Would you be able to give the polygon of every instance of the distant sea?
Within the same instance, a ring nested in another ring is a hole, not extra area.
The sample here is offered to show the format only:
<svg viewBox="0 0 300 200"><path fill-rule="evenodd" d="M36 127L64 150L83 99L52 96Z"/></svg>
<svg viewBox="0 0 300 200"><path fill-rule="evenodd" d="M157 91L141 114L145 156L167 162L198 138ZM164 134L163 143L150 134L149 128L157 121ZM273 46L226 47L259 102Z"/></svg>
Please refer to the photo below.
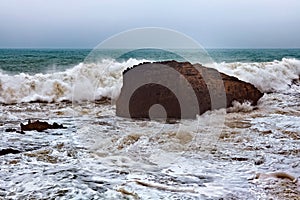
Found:
<svg viewBox="0 0 300 200"><path fill-rule="evenodd" d="M0 69L8 73L17 74L22 72L31 74L40 73L44 73L64 70L73 67L83 61L93 49L0 49ZM213 60L218 63L223 62L229 63L238 62L270 62L276 60L282 60L282 58L291 58L300 59L300 49L206 49L206 50ZM161 52L153 50L150 56L150 60L168 60L178 58L173 54L167 54L161 55ZM115 54L125 50L101 50L100 57L103 58L109 58L114 57ZM143 51L139 51L131 54L124 58L145 59L145 58L149 59L149 54L143 54ZM195 56L199 52L191 50L180 50L183 51L189 51L191 57Z"/></svg>

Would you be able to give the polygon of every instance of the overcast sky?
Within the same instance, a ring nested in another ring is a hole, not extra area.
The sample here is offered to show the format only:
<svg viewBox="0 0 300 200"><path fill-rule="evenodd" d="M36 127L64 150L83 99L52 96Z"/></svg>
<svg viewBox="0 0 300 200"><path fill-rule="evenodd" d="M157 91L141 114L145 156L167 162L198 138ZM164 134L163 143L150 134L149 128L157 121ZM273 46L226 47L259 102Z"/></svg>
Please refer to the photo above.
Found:
<svg viewBox="0 0 300 200"><path fill-rule="evenodd" d="M163 27L173 29L186 34L193 38L205 47L233 48L274 48L278 47L285 48L300 48L300 0L294 0L193 0L95 0L0 0L0 47L69 47L92 48L110 36L129 29L143 27Z"/></svg>

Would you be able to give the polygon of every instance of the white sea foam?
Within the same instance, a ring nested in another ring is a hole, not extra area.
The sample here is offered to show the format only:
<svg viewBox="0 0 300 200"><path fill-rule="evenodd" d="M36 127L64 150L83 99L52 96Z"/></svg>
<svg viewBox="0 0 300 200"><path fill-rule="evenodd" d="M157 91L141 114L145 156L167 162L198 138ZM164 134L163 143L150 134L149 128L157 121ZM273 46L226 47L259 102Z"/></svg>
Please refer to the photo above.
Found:
<svg viewBox="0 0 300 200"><path fill-rule="evenodd" d="M15 103L36 101L59 102L64 100L75 101L100 99L103 97L108 97L114 99L119 95L122 84L122 72L127 68L142 62L146 62L148 60L142 60L130 59L125 62L117 62L114 60L103 60L98 63L81 63L72 68L65 71L45 74L40 74L30 75L22 73L17 75L8 75L0 71L0 102L5 103ZM210 66L226 74L234 76L244 81L251 83L263 92L274 92L299 91L299 87L292 85L292 81L299 78L300 72L300 60L294 59L287 59L285 58L280 61L244 63L237 62L233 63L221 63Z"/></svg>
<svg viewBox="0 0 300 200"><path fill-rule="evenodd" d="M65 71L46 74L40 74L30 75L22 73L17 75L8 75L0 72L0 102L5 103L15 103L36 101L59 102L65 100L73 101L102 99L100 98L103 97L115 98L119 94L122 83L122 72L127 68L145 61L147 60L140 60L130 59L125 62L116 62L112 60L102 60L102 62L96 63L81 63L72 68Z"/></svg>
<svg viewBox="0 0 300 200"><path fill-rule="evenodd" d="M241 103L237 101L233 101L232 103L232 107L229 107L227 110L227 112L251 112L253 109L253 105L252 107L251 102L248 101Z"/></svg>
<svg viewBox="0 0 300 200"><path fill-rule="evenodd" d="M210 67L212 67L228 75L234 76L238 78L243 81L250 82L260 90L263 92L285 92L288 90L292 91L293 89L299 91L299 88L294 88L292 85L292 81L295 79L299 79L300 71L300 60L283 58L280 62L276 60L272 62L261 62L243 63L239 62L229 63L216 63Z"/></svg>

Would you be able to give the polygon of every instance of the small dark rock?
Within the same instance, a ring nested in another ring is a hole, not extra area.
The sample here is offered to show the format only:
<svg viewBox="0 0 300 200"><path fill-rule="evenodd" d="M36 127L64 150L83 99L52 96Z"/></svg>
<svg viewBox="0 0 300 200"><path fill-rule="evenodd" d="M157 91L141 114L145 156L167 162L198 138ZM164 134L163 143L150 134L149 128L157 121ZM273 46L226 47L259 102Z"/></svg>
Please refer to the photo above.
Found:
<svg viewBox="0 0 300 200"><path fill-rule="evenodd" d="M237 161L247 161L248 159L249 158L239 157L233 157L232 160Z"/></svg>
<svg viewBox="0 0 300 200"><path fill-rule="evenodd" d="M17 130L13 128L9 128L5 129L5 132L16 132Z"/></svg>
<svg viewBox="0 0 300 200"><path fill-rule="evenodd" d="M57 124L59 123L54 122L52 126L52 129L60 129L64 128L62 124Z"/></svg>
<svg viewBox="0 0 300 200"><path fill-rule="evenodd" d="M0 156L2 156L8 154L17 154L22 152L20 151L15 149L9 148L5 149L0 150Z"/></svg>
<svg viewBox="0 0 300 200"><path fill-rule="evenodd" d="M61 124L57 124L59 123L54 122L52 125L46 122L43 122L38 120L34 122L32 122L29 120L28 119L28 124L26 124L26 125L22 123L20 124L21 128L21 132L35 130L41 132L39 131L43 131L49 129L61 129L66 128Z"/></svg>

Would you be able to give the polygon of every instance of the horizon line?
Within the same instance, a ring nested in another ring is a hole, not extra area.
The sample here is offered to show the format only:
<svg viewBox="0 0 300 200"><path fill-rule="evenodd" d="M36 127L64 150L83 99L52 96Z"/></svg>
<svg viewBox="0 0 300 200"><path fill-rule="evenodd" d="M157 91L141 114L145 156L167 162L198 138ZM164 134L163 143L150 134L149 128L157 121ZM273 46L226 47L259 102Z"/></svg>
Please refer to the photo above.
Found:
<svg viewBox="0 0 300 200"><path fill-rule="evenodd" d="M1 47L0 45L0 49L83 49L81 50L88 49L94 49L97 47ZM300 49L300 47L204 47L204 49ZM106 48L109 49L126 49L124 48ZM188 48L170 48L173 49L190 49Z"/></svg>

